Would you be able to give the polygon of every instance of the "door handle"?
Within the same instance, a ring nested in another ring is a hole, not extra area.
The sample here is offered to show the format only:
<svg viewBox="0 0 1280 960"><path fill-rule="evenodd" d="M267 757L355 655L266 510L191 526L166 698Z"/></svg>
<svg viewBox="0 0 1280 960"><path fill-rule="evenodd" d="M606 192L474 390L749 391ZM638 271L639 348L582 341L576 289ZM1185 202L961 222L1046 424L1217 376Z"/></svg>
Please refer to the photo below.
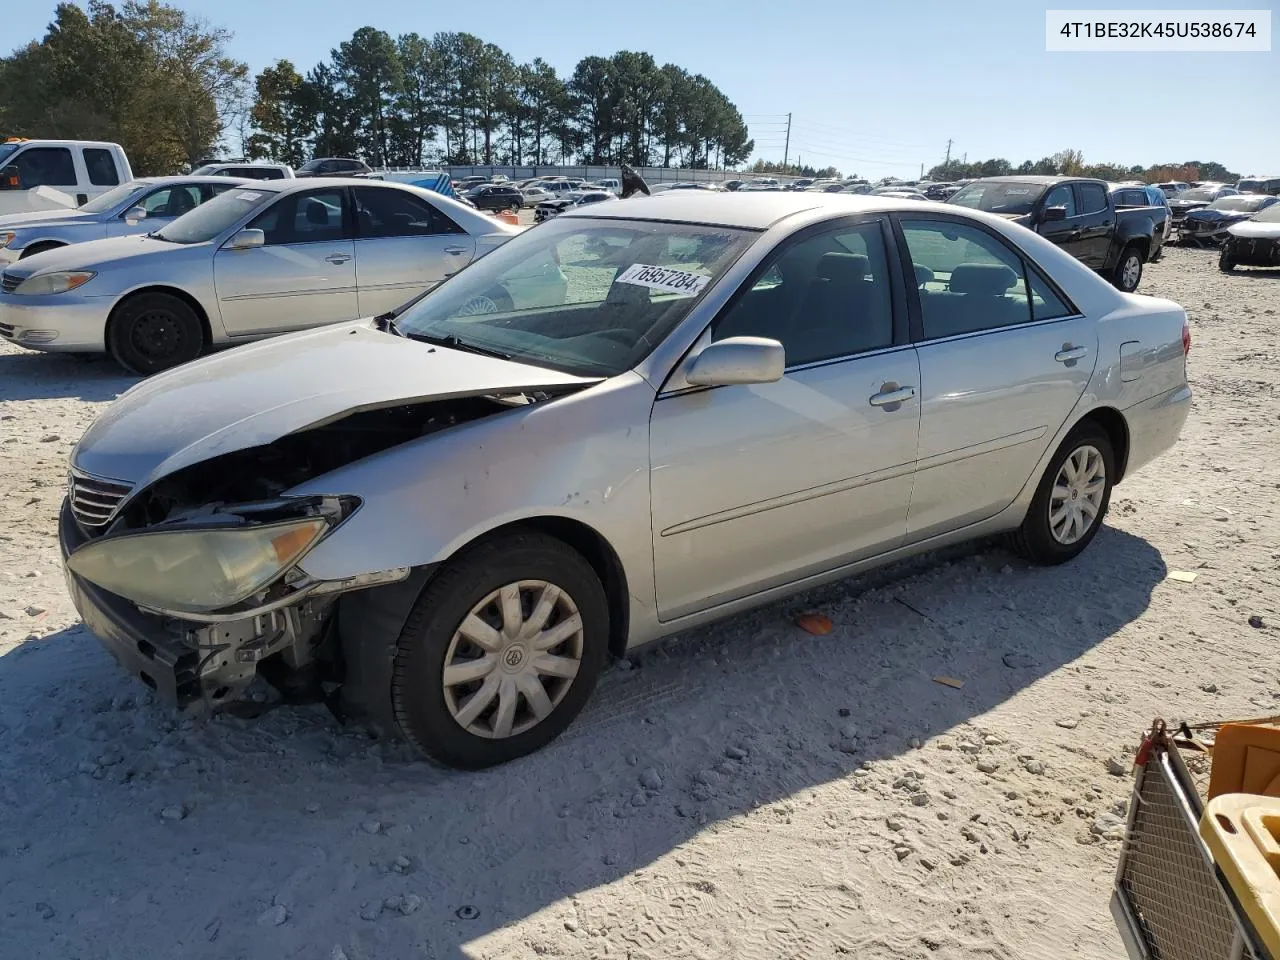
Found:
<svg viewBox="0 0 1280 960"><path fill-rule="evenodd" d="M458 246L452 246L444 248L445 253L453 255L460 255L466 253L467 249L466 247Z"/></svg>
<svg viewBox="0 0 1280 960"><path fill-rule="evenodd" d="M915 396L915 388L911 386L900 387L896 384L890 382L882 385L880 392L870 397L868 402L873 406L884 408L897 406Z"/></svg>
<svg viewBox="0 0 1280 960"><path fill-rule="evenodd" d="M1055 354L1055 360L1062 363L1070 365L1087 355L1089 349L1083 346L1077 347L1072 347L1068 344L1064 344L1064 348Z"/></svg>
<svg viewBox="0 0 1280 960"><path fill-rule="evenodd" d="M325 258L326 262L327 262L337 265L343 264L352 259L350 255L342 254L333 254Z"/></svg>

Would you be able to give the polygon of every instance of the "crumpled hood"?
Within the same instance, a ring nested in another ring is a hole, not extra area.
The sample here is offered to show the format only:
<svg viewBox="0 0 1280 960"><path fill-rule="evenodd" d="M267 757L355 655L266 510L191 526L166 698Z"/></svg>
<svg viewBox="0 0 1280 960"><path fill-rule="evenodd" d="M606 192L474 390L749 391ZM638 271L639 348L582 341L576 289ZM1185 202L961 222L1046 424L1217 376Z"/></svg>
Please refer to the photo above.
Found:
<svg viewBox="0 0 1280 960"><path fill-rule="evenodd" d="M197 245L175 244L142 236L125 236L71 244L36 254L9 267L7 272L22 277L29 276L37 272L51 272L71 270L98 270L118 261L129 259L141 254L158 254L188 251Z"/></svg>
<svg viewBox="0 0 1280 960"><path fill-rule="evenodd" d="M1243 222L1232 225L1228 231L1232 236L1253 239L1270 239L1280 241L1280 221L1262 221L1248 220Z"/></svg>
<svg viewBox="0 0 1280 960"><path fill-rule="evenodd" d="M594 383L598 380L417 342L377 330L367 320L322 327L233 349L149 378L122 394L90 427L71 454L72 466L93 476L123 482L140 489L181 468L235 451L268 443L280 437L358 411L415 402Z"/></svg>

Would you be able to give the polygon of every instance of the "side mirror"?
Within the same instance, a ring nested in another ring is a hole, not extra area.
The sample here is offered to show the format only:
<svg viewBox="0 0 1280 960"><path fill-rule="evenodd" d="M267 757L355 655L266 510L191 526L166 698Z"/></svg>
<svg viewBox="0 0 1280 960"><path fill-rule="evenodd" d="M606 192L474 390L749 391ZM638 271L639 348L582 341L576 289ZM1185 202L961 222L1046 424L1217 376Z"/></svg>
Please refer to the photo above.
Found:
<svg viewBox="0 0 1280 960"><path fill-rule="evenodd" d="M0 171L0 190L17 190L22 189L21 179L21 175L16 165L11 165Z"/></svg>
<svg viewBox="0 0 1280 960"><path fill-rule="evenodd" d="M685 379L690 383L697 386L712 386L771 383L782 379L785 367L785 357L783 345L775 339L742 336L729 338L709 344L694 359Z"/></svg>
<svg viewBox="0 0 1280 960"><path fill-rule="evenodd" d="M124 215L124 219L129 222L135 222L146 219L148 214L145 208L139 205L129 208Z"/></svg>
<svg viewBox="0 0 1280 960"><path fill-rule="evenodd" d="M242 229L231 237L225 247L230 250L244 250L265 246L265 235L262 229Z"/></svg>
<svg viewBox="0 0 1280 960"><path fill-rule="evenodd" d="M1066 219L1067 210L1065 206L1054 206L1045 208L1042 218L1043 222L1051 222L1062 221Z"/></svg>

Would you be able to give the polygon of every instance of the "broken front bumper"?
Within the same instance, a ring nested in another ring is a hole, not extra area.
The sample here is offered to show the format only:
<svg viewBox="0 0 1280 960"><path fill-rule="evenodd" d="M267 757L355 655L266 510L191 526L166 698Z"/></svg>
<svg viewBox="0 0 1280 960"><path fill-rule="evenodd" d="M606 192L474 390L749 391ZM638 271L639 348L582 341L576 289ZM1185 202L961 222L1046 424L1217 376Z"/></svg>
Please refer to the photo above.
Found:
<svg viewBox="0 0 1280 960"><path fill-rule="evenodd" d="M199 623L148 612L72 573L66 566L67 556L87 539L77 525L65 500L59 518L59 537L67 589L86 626L126 670L166 700L182 709L213 708L235 699L255 678L259 662L277 653L284 653L291 668L301 666L321 639L333 598L300 601L296 606L277 609L238 620Z"/></svg>

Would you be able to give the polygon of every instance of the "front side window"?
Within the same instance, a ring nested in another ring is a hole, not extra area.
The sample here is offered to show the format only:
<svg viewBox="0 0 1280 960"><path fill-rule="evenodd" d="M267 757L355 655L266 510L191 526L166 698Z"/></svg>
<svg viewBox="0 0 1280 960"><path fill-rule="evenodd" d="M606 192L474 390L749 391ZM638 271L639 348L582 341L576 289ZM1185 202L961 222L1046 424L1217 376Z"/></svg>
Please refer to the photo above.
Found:
<svg viewBox="0 0 1280 960"><path fill-rule="evenodd" d="M155 191L142 199L140 205L147 211L148 217L162 218L180 216L195 209L201 202L199 186L193 185L180 185L171 187L165 187Z"/></svg>
<svg viewBox="0 0 1280 960"><path fill-rule="evenodd" d="M345 233L343 218L344 189L337 189L288 194L260 214L248 224L248 229L260 229L264 232L266 245L281 245L320 242L331 242L344 239Z"/></svg>
<svg viewBox="0 0 1280 960"><path fill-rule="evenodd" d="M1072 189L1067 185L1060 185L1051 190L1045 200L1045 208L1056 207L1060 206L1065 208L1067 218L1075 217L1078 213Z"/></svg>
<svg viewBox="0 0 1280 960"><path fill-rule="evenodd" d="M741 229L640 221L567 218L552 220L518 236L474 262L398 316L397 328L408 336L494 352L522 362L588 376L612 376L634 367L662 342L758 235Z"/></svg>
<svg viewBox="0 0 1280 960"><path fill-rule="evenodd" d="M26 188L44 185L58 187L77 186L77 179L71 152L68 148L60 147L29 148L20 153L12 162L18 169L22 186Z"/></svg>
<svg viewBox="0 0 1280 960"><path fill-rule="evenodd" d="M1108 206L1106 191L1101 185L1092 183L1081 183L1076 185L1080 196L1080 202L1081 212L1086 215L1095 214L1107 210Z"/></svg>
<svg viewBox="0 0 1280 960"><path fill-rule="evenodd" d="M82 152L90 183L97 186L115 186L119 184L119 177L112 153L108 150L101 148L84 148Z"/></svg>
<svg viewBox="0 0 1280 960"><path fill-rule="evenodd" d="M918 286L925 339L936 339L1002 328L1032 320L1032 315L1023 260L992 235L976 227L944 221L902 220L902 228L918 276L931 277Z"/></svg>
<svg viewBox="0 0 1280 960"><path fill-rule="evenodd" d="M379 238L425 236L464 232L453 221L439 211L427 200L407 191L392 188L358 187L354 189L356 213L357 237L366 239Z"/></svg>
<svg viewBox="0 0 1280 960"><path fill-rule="evenodd" d="M893 345L893 319L891 285L880 222L875 221L816 235L786 246L767 263L759 281L716 320L712 332L714 341L737 336L753 336L779 340L784 346L786 364L790 367L844 357Z"/></svg>

